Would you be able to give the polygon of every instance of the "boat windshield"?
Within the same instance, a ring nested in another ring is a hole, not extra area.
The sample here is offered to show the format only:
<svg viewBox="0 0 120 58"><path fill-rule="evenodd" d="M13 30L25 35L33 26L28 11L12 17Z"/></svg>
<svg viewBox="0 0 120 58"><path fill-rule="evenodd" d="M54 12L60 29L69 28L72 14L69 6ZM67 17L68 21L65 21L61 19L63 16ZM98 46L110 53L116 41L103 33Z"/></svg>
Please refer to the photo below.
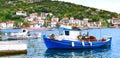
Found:
<svg viewBox="0 0 120 58"><path fill-rule="evenodd" d="M69 31L65 31L65 35L69 35Z"/></svg>

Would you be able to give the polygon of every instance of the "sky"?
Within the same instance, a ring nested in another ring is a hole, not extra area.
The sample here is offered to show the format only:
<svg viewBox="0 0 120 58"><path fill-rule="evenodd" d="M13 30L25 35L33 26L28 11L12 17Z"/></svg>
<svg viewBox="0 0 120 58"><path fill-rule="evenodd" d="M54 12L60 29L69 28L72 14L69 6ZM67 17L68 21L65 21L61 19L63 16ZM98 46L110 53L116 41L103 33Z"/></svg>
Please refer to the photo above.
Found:
<svg viewBox="0 0 120 58"><path fill-rule="evenodd" d="M70 2L76 4L87 6L92 7L99 9L107 10L108 11L115 12L120 14L120 0L58 0L61 1Z"/></svg>

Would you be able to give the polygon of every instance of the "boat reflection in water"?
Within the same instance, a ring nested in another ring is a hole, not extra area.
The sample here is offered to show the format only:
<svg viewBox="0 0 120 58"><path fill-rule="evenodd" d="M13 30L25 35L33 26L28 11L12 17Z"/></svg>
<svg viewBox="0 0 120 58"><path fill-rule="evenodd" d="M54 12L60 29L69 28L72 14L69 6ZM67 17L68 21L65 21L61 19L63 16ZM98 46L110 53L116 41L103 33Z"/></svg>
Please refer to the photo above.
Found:
<svg viewBox="0 0 120 58"><path fill-rule="evenodd" d="M94 58L99 57L97 58L102 57L109 57L106 55L111 55L108 53L110 49L110 47L104 47L106 48L92 49L83 49L77 50L79 49L75 50L77 49L73 50L67 49L69 50L65 49L67 50L59 49L47 49L45 54L43 55L46 57L50 57L59 58L63 58L61 57L66 58L91 58L96 57ZM96 54L97 54L97 55L96 56Z"/></svg>

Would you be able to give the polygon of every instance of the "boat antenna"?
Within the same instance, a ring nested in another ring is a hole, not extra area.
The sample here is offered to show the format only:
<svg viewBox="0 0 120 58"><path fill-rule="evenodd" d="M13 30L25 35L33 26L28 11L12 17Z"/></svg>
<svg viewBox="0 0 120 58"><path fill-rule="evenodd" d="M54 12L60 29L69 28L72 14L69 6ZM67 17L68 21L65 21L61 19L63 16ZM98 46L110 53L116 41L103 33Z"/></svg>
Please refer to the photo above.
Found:
<svg viewBox="0 0 120 58"><path fill-rule="evenodd" d="M101 33L102 29L101 31L101 25L100 28L100 40L101 38Z"/></svg>
<svg viewBox="0 0 120 58"><path fill-rule="evenodd" d="M86 27L88 27L87 30L87 36L89 36L89 26Z"/></svg>
<svg viewBox="0 0 120 58"><path fill-rule="evenodd" d="M45 34L47 34L46 31L47 31L46 27L47 29L47 19L46 17L44 22L45 26L44 24L45 30Z"/></svg>
<svg viewBox="0 0 120 58"><path fill-rule="evenodd" d="M101 38L101 31L102 31L100 26L100 40Z"/></svg>
<svg viewBox="0 0 120 58"><path fill-rule="evenodd" d="M87 36L89 36L89 32L87 30Z"/></svg>

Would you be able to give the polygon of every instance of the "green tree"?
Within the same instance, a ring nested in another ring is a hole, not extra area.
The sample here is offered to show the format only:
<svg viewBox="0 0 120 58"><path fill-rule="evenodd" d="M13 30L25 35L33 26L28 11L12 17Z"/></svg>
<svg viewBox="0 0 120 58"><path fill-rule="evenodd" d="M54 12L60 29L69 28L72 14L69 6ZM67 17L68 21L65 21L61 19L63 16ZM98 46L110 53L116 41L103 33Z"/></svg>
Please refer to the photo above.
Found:
<svg viewBox="0 0 120 58"><path fill-rule="evenodd" d="M6 20L11 20L12 18L12 14L8 13L5 13L5 16Z"/></svg>
<svg viewBox="0 0 120 58"><path fill-rule="evenodd" d="M29 27L30 23L28 22L23 22L23 26L28 27Z"/></svg>
<svg viewBox="0 0 120 58"><path fill-rule="evenodd" d="M19 24L19 21L15 21L14 24L15 27L19 27L18 22Z"/></svg>

